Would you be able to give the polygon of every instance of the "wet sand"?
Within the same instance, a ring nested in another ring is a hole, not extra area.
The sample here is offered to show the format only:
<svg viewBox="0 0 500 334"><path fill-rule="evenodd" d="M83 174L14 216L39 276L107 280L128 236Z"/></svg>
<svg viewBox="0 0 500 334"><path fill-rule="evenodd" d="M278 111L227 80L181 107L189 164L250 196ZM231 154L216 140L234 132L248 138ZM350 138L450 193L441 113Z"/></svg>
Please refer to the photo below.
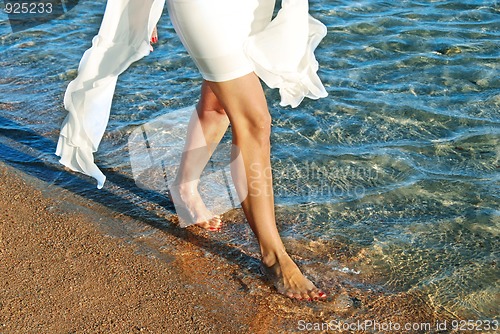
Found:
<svg viewBox="0 0 500 334"><path fill-rule="evenodd" d="M425 297L406 293L376 291L347 283L340 275L337 284L326 289L330 296L327 302L302 302L292 301L276 293L257 272L250 278L240 273L241 268L201 249L200 240L210 243L210 236L203 238L207 232L190 228L182 230L181 235L165 235L170 241L172 247L154 256L141 251L140 245L110 235L98 225L99 214L93 215L71 204L79 201L78 195L66 193L64 202L57 196L49 196L55 190L47 191L47 184L0 162L0 213L0 333L281 333L304 332L305 327L314 328L325 323L333 325L369 320L381 323L432 322L443 320ZM322 325L329 332L379 332L364 328L353 330L333 330ZM355 262L363 254L346 254ZM333 253L342 251L331 244Z"/></svg>
<svg viewBox="0 0 500 334"><path fill-rule="evenodd" d="M0 164L1 185L0 190L1 225L0 234L0 333L130 333L141 332L164 333L192 333L199 332L228 333L245 332L253 327L259 328L260 324L252 324L258 315L266 312L255 299L242 296L237 285L221 287L217 292L192 283L205 279L195 271L186 275L175 261L169 262L139 253L136 247L117 238L111 238L98 229L92 218L80 213L57 209L60 204L45 196L34 185L36 181L9 167ZM231 305L221 303L217 293L226 295L240 294ZM197 265L200 271L204 269L203 261ZM272 328L273 324L261 323Z"/></svg>

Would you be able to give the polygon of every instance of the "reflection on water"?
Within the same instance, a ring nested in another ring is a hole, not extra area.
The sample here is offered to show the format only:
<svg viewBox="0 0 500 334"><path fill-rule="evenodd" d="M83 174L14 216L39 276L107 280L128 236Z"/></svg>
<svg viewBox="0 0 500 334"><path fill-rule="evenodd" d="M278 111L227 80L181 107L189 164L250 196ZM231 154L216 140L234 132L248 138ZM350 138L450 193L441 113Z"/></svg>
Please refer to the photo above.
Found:
<svg viewBox="0 0 500 334"><path fill-rule="evenodd" d="M498 317L499 233L500 104L498 2L485 0L402 1L397 3L376 0L352 1L310 1L311 13L327 25L329 32L316 54L321 65L320 74L330 95L319 101L307 101L298 109L280 108L276 91L266 91L273 119L272 152L279 225L287 246L309 275L324 285L349 287L354 291L392 291L395 302L420 300L426 307L456 316L480 319ZM23 32L11 33L6 18L0 16L0 111L2 116L18 124L55 141L63 118L62 99L65 86L75 76L78 62L97 30L104 7L101 1L88 0L81 3L61 18ZM133 180L126 140L138 127L163 115L193 104L197 98L200 77L182 47L166 15L160 21L160 43L149 57L132 66L119 80L108 130L96 156L99 165ZM228 231L212 238L232 245L245 253L257 256L258 250L251 232L245 224L235 223ZM157 214L157 226L162 226L172 211L110 181L107 190ZM51 165L56 160L26 140L28 153ZM124 215L135 211L130 206L115 208ZM228 214L237 221L241 223L241 213ZM353 299L354 306L363 298L359 296ZM26 133L19 130L19 142ZM141 240L149 237L140 232Z"/></svg>

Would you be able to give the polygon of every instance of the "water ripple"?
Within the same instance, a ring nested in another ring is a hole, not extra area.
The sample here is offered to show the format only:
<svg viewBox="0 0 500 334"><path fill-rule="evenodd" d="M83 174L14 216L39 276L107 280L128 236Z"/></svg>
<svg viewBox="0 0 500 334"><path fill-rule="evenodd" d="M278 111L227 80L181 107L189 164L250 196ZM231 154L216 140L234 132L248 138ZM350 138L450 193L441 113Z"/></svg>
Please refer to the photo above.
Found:
<svg viewBox="0 0 500 334"><path fill-rule="evenodd" d="M317 51L321 75L330 96L319 101L305 101L299 109L279 108L278 92L266 90L273 119L272 149L278 221L292 252L301 252L302 263L314 263L315 259L324 260L324 268L351 268L346 273L334 269L336 274L360 273L349 278L353 285L371 284L367 272L376 273L384 287L400 291L417 291L431 298L436 308L443 307L455 314L485 318L499 315L492 297L498 294L498 258L500 139L499 2L491 0L391 1L376 0L348 1L314 1L309 2L312 14L328 26L328 34ZM10 157L14 162L34 166L40 159L46 162L38 167L43 171L55 158L35 151L44 144L25 141L26 128L55 142L63 118L62 97L68 82L74 78L79 60L97 32L105 5L102 1L86 0L61 18L22 32L10 33L7 17L0 17L0 114L13 123L1 129L3 135L18 133L18 145L27 145L32 158L22 154ZM132 180L126 140L136 127L164 114L195 103L201 79L165 14L159 25L160 42L150 56L135 64L119 79L109 126L96 158L99 163ZM249 230L237 224L234 235L223 236L247 254L258 252ZM165 209L114 184L108 190L142 207L162 211L157 224L164 224ZM330 243L345 245L343 249L359 248L358 256L340 252L332 256ZM355 261L361 252L375 266L364 266ZM125 215L136 211L130 207L116 208ZM326 269L316 278L331 279Z"/></svg>

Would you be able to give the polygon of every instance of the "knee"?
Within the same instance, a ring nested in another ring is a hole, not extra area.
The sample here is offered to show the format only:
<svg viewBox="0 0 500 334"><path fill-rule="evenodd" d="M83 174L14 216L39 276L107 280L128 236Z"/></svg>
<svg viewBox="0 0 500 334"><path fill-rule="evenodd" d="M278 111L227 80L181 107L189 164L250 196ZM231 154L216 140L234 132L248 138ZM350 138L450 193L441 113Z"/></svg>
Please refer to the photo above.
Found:
<svg viewBox="0 0 500 334"><path fill-rule="evenodd" d="M223 108L217 109L213 108L207 109L199 109L198 107L197 112L200 119L206 119L208 118L219 121L223 119L227 118L227 114Z"/></svg>
<svg viewBox="0 0 500 334"><path fill-rule="evenodd" d="M227 116L225 110L220 104L216 103L209 104L205 102L201 101L200 101L197 106L196 108L199 115L200 116L207 115L222 116L226 117Z"/></svg>
<svg viewBox="0 0 500 334"><path fill-rule="evenodd" d="M267 112L256 116L255 119L252 119L250 125L250 129L260 135L263 135L269 137L271 130L271 126L272 120L270 114Z"/></svg>
<svg viewBox="0 0 500 334"><path fill-rule="evenodd" d="M200 99L197 105L197 109L199 113L213 113L226 116L226 113L222 105L219 100L210 88L204 83L202 87Z"/></svg>
<svg viewBox="0 0 500 334"><path fill-rule="evenodd" d="M265 109L258 111L254 109L253 112L246 114L249 116L244 119L243 125L246 135L262 144L268 144L270 139L272 119L266 107Z"/></svg>

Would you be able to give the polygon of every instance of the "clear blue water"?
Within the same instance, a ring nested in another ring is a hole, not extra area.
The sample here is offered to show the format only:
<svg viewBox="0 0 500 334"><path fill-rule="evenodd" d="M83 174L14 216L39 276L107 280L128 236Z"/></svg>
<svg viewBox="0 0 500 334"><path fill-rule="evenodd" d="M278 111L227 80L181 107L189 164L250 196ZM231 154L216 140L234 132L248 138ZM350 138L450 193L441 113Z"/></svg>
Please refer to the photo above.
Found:
<svg viewBox="0 0 500 334"><path fill-rule="evenodd" d="M500 179L500 3L491 0L380 1L376 0L356 1L310 1L311 13L327 25L329 33L316 52L320 65L320 73L330 96L319 101L307 101L296 109L279 107L278 92L266 90L273 119L272 152L280 229L289 249L313 279L326 285L341 283L363 288L376 286L385 290L421 294L430 306L443 309L456 316L482 319L498 317L499 275ZM105 5L103 1L81 0L77 6L63 16L28 30L12 33L6 14L0 14L0 149L2 161L104 204L123 214L143 220L155 228L171 226L172 207L162 205L160 197L135 190L127 147L127 138L137 127L162 115L196 103L201 78L176 36L166 13L159 24L160 41L152 54L134 65L119 79L109 125L96 159L110 177L105 190L96 193L93 181L63 172L53 154L60 125L65 115L62 100L66 85L75 77L78 62L98 29ZM254 239L245 224L236 224L232 229L212 238L233 244L247 254L258 255ZM137 239L148 236L137 232Z"/></svg>

